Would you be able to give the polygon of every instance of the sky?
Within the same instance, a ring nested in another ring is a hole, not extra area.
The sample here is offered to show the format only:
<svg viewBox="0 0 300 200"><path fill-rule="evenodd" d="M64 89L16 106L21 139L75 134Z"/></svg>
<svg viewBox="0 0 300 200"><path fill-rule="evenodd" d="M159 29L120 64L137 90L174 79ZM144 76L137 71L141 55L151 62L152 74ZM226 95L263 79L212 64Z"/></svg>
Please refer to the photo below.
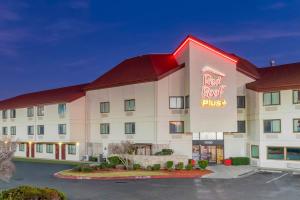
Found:
<svg viewBox="0 0 300 200"><path fill-rule="evenodd" d="M295 0L285 1L253 0L209 1L169 0L130 0L124 1L110 0L0 0L0 100L24 93L65 86L89 82L95 79L125 59L131 57L151 53L171 53L187 35L191 34L228 52L234 53L245 58L260 67L268 66L271 59L276 61L276 65L300 61L300 1Z"/></svg>

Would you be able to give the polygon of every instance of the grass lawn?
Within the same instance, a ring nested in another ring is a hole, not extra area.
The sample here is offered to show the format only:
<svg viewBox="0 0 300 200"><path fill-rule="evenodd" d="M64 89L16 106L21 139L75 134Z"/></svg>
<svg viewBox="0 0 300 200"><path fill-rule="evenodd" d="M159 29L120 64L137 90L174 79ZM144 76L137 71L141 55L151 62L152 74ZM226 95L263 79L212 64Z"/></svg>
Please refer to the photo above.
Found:
<svg viewBox="0 0 300 200"><path fill-rule="evenodd" d="M15 157L14 156L13 161L27 162L40 163L58 164L77 165L85 163L89 163L87 162L81 162L73 161L57 160L44 159L32 158Z"/></svg>
<svg viewBox="0 0 300 200"><path fill-rule="evenodd" d="M168 175L168 172L160 171L125 171L127 170L121 171L108 171L92 172L88 173L84 172L75 172L70 170L67 170L59 172L60 175L68 176L72 176L91 177L122 177L141 176L155 176Z"/></svg>

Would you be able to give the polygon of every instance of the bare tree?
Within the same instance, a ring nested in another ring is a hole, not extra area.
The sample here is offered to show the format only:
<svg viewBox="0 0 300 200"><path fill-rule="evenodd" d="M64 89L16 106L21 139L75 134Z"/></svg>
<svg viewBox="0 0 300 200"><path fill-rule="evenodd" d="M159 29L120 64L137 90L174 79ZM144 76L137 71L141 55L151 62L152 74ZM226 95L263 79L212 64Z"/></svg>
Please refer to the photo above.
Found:
<svg viewBox="0 0 300 200"><path fill-rule="evenodd" d="M136 149L133 143L129 141L123 141L120 143L110 143L108 146L108 153L110 156L115 155L113 156L118 156L121 162L122 162L126 169L130 169L132 166L130 165L134 164L130 161L130 155L134 154Z"/></svg>
<svg viewBox="0 0 300 200"><path fill-rule="evenodd" d="M0 141L0 180L5 181L9 181L13 174L15 170L15 166L11 160L13 156L16 149L16 142L12 142L11 140L7 140L3 141Z"/></svg>

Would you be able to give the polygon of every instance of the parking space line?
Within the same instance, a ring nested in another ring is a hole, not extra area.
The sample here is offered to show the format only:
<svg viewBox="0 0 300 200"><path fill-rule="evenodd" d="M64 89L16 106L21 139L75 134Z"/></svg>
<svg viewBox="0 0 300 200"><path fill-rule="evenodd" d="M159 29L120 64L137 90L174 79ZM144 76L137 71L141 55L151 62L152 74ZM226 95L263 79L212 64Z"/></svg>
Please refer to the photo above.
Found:
<svg viewBox="0 0 300 200"><path fill-rule="evenodd" d="M280 179L281 178L289 174L287 173L284 174L278 177L272 179L266 182L266 184L267 184Z"/></svg>

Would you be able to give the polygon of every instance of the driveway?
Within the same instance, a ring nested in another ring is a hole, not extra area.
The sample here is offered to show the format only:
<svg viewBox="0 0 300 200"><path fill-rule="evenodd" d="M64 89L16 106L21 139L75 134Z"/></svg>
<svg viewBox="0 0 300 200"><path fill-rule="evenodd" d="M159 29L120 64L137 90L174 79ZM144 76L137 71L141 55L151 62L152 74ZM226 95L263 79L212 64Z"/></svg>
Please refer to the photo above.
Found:
<svg viewBox="0 0 300 200"><path fill-rule="evenodd" d="M78 180L65 180L54 178L52 174L60 170L71 168L67 165L16 162L17 172L10 183L0 183L0 188L8 188L26 184L37 186L46 186L58 189L66 193L71 200L114 200L118 199L127 200L180 200L184 199L215 200L255 200L259 199L266 200L291 200L298 199L300 194L300 175L296 175L281 173L258 173L244 178L236 179L172 179L150 180L114 181L100 181Z"/></svg>

